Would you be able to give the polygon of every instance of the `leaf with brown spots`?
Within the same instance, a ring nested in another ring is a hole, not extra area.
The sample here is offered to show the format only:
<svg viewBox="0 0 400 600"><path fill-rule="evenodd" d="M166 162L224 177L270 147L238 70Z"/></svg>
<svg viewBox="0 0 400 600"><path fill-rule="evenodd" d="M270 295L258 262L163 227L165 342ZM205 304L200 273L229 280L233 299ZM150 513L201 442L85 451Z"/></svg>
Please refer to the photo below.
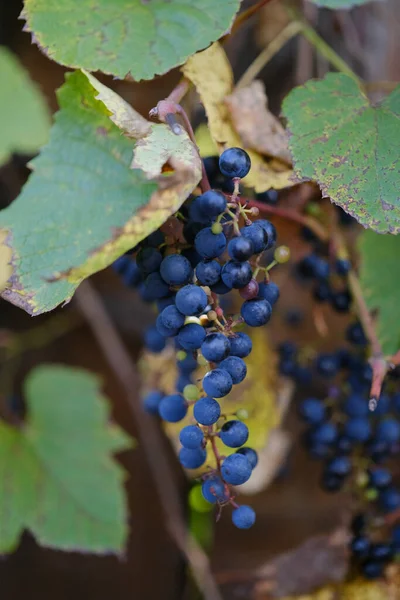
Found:
<svg viewBox="0 0 400 600"><path fill-rule="evenodd" d="M400 233L400 195L399 190L400 168L400 85L379 105L373 106L355 80L346 74L328 74L323 81L311 80L301 87L295 88L286 98L283 104L283 112L288 121L289 143L297 176L303 180L316 180L323 193L355 218L363 225L380 233Z"/></svg>
<svg viewBox="0 0 400 600"><path fill-rule="evenodd" d="M25 0L21 17L27 21L25 30L32 31L34 40L50 58L66 66L104 72L124 78L129 72L135 80L151 79L157 74L161 74L182 63L193 53L206 47L229 30L241 0L79 0Z"/></svg>
<svg viewBox="0 0 400 600"><path fill-rule="evenodd" d="M201 179L201 162L196 148L184 130L178 137L164 124L149 123L139 115L116 94L101 84L92 76L79 71L67 75L67 80L58 93L60 109L56 116L49 143L32 163L33 173L16 201L0 213L0 229L6 238L0 245L0 261L4 261L2 249L5 245L12 250L12 272L2 296L35 316L70 299L80 281L111 264L114 260L164 223L180 206ZM165 162L171 167L167 175L162 172ZM120 126L130 137L122 136ZM135 142L131 135L141 138Z"/></svg>

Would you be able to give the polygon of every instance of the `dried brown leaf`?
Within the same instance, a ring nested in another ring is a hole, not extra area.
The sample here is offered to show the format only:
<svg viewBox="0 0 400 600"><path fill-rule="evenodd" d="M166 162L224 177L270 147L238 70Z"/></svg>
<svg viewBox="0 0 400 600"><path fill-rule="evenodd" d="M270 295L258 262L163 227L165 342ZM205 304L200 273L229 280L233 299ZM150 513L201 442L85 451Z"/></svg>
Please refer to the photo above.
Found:
<svg viewBox="0 0 400 600"><path fill-rule="evenodd" d="M264 85L261 81L256 80L246 87L237 89L230 96L226 97L225 102L228 106L233 124L246 148L255 150L261 154L279 158L286 163L291 164L291 156L288 147L287 134L280 122L267 108L267 97L265 93Z"/></svg>

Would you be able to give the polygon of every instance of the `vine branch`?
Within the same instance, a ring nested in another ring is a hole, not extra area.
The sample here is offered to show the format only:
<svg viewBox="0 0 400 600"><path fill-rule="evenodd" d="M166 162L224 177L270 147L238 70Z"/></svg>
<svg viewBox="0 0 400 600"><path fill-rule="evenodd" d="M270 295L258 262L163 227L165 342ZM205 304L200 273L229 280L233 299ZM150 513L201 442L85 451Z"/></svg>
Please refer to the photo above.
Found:
<svg viewBox="0 0 400 600"><path fill-rule="evenodd" d="M125 396L133 416L138 426L138 435L141 446L144 450L149 468L165 519L166 526L171 536L191 567L196 584L206 600L222 600L221 596L212 574L208 558L186 527L178 492L174 484L174 477L163 446L159 429L152 417L146 414L142 407L137 401L137 393L140 384L138 374L127 349L105 308L97 292L90 282L86 279L79 287L75 295L76 301L103 353L125 393Z"/></svg>

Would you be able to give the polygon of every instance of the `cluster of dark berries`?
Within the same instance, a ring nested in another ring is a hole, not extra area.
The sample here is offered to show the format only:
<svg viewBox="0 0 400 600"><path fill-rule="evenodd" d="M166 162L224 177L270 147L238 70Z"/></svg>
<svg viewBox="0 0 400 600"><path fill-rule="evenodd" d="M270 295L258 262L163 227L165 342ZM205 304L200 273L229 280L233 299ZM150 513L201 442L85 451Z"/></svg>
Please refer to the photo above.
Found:
<svg viewBox="0 0 400 600"><path fill-rule="evenodd" d="M386 565L400 553L400 528L386 525L388 515L400 509L400 490L395 486L393 474L393 460L400 452L400 391L396 377L390 377L374 411L369 409L369 394L372 378L372 370L364 355L365 337L360 323L353 323L347 330L347 339L354 346L350 349L343 348L333 353L320 353L306 366L302 365L296 346L290 342L282 343L279 348L281 371L299 381L299 370L307 371L306 384L316 377L327 384L325 398L307 397L299 405L299 414L308 426L303 438L305 446L310 456L323 462L321 485L326 492L337 492L344 489L352 493L357 510L364 511L353 522L353 537L350 545L354 564L367 577L372 578L381 576Z"/></svg>
<svg viewBox="0 0 400 600"><path fill-rule="evenodd" d="M134 261L131 256L122 256L114 265L127 284L137 287L144 301L156 302L159 313L155 325L146 332L145 344L150 351L161 352L169 339L174 339L179 376L176 385L176 393L167 395L158 390L151 390L144 399L145 409L168 422L179 422L186 416L189 405L193 404L193 423L184 427L180 433L179 461L186 469L197 469L206 463L208 444L213 449L218 466L203 476L202 490L205 500L220 506L233 504L232 520L237 527L245 529L253 525L256 515L251 507L236 505L231 487L245 483L257 463L257 453L245 445L249 434L247 426L238 418L229 420L223 415L218 401L245 379L247 371L244 359L252 351L252 342L248 334L236 330L244 323L251 327L260 327L270 320L273 306L279 297L279 289L269 278L269 266L263 267L261 259L264 252L273 248L276 242L276 230L269 221L262 219L253 222L248 218L255 215L254 210L242 206L238 198L239 181L249 173L250 159L246 152L238 148L229 148L219 158L219 169L226 182L231 182L230 195L213 188L189 200L180 210L183 238L167 240L161 231L157 231L140 244ZM235 288L243 299L240 316L225 315L221 303L222 297ZM225 446L238 450L226 457L219 455L213 442L218 436ZM193 381L199 360L209 367L201 382ZM275 263L287 261L288 251L284 247L275 251ZM256 280L263 273L262 281Z"/></svg>

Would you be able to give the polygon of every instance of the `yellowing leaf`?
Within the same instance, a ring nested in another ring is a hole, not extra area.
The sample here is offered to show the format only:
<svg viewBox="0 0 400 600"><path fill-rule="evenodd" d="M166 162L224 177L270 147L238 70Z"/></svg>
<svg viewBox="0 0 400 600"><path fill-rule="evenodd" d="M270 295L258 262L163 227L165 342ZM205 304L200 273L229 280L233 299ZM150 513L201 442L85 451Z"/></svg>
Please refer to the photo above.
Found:
<svg viewBox="0 0 400 600"><path fill-rule="evenodd" d="M12 250L12 276L7 275L8 282L2 296L32 314L39 314L69 300L82 280L105 267L164 223L181 205L201 178L201 163L197 149L183 129L180 135L174 135L167 125L147 122L116 94L101 84L90 74L78 71L68 74L65 83L58 92L60 108L51 131L49 143L32 163L33 172L17 200L0 213L0 228L8 231L7 244ZM162 172L165 162L174 171ZM5 261L0 255L0 265Z"/></svg>
<svg viewBox="0 0 400 600"><path fill-rule="evenodd" d="M266 444L271 431L279 425L280 419L280 413L276 403L277 381L274 356L269 344L265 331L259 330L252 331L253 351L246 361L248 372L246 379L243 383L235 386L229 395L220 400L221 412L229 418L233 418L238 409L243 408L249 413L246 422L250 432L248 445L257 450L261 450ZM175 384L178 375L175 362L175 351L168 347L163 353L156 355L147 352L141 357L140 366L145 390L154 389L159 389L168 394L175 393ZM176 424L166 424L165 428L173 444L178 448L178 435L183 426L194 422L192 414L192 407L190 407L186 419ZM218 438L217 445L221 454L226 455L233 453L234 449L226 448ZM206 371L207 367L199 367L195 375L195 379L202 378ZM206 465L214 467L215 463L214 456L210 450ZM206 467L193 473L197 477Z"/></svg>
<svg viewBox="0 0 400 600"><path fill-rule="evenodd" d="M12 269L11 265L12 253L11 249L5 243L7 232L3 230L0 230L0 292L6 288L8 280L9 280L12 274Z"/></svg>
<svg viewBox="0 0 400 600"><path fill-rule="evenodd" d="M217 156L219 152L217 147L214 141L211 136L209 129L205 123L203 123L196 129L195 134L196 143L198 147L199 151L201 157L208 157Z"/></svg>
<svg viewBox="0 0 400 600"><path fill-rule="evenodd" d="M225 103L225 99L233 93L234 87L233 75L231 67L223 48L219 43L215 43L206 50L191 57L182 68L183 73L195 86L206 111L211 135L221 153L226 147L243 146L249 154L252 162L252 167L247 177L243 180L245 185L253 187L258 193L273 188L279 189L295 184L291 180L292 170L283 167L281 172L274 170L257 152L245 147L239 135L235 130L231 121L228 107Z"/></svg>

